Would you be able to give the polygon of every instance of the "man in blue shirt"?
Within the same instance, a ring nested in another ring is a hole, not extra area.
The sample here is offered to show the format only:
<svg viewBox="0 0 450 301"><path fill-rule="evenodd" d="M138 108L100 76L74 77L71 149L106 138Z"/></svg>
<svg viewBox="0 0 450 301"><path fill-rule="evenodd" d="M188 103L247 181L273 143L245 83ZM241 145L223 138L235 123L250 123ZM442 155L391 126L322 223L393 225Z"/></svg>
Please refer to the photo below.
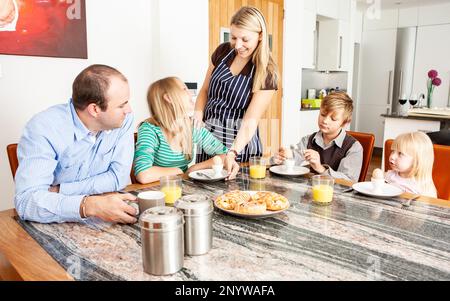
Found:
<svg viewBox="0 0 450 301"><path fill-rule="evenodd" d="M44 223L59 222L77 222L89 217L97 217L105 221L124 223L136 223L135 209L125 202L137 199L133 195L116 193L101 195L105 193L117 191L128 185L134 150L134 138L133 117L129 101L129 87L127 79L116 69L103 65L92 65L81 72L73 82L72 99L66 104L56 105L36 115L27 123L18 146L19 166L15 177L16 189L15 204L17 212L22 219Z"/></svg>

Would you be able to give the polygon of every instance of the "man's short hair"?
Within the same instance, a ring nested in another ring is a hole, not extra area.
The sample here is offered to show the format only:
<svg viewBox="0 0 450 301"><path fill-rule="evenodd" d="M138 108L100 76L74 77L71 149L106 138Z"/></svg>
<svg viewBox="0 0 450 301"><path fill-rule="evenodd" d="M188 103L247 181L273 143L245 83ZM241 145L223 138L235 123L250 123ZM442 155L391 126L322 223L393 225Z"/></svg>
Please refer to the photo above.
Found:
<svg viewBox="0 0 450 301"><path fill-rule="evenodd" d="M347 93L343 92L333 92L326 96L325 96L321 103L321 109L327 114L331 113L339 109L344 109L344 123L347 123L351 121L353 109L353 100L349 97Z"/></svg>
<svg viewBox="0 0 450 301"><path fill-rule="evenodd" d="M126 82L128 81L123 74L114 68L109 66L96 64L97 65L92 65L83 70L74 80L72 88L72 99L74 107L78 110L84 110L89 104L94 103L100 107L102 111L106 110L108 105L106 95L108 89L110 85L110 77L116 76Z"/></svg>

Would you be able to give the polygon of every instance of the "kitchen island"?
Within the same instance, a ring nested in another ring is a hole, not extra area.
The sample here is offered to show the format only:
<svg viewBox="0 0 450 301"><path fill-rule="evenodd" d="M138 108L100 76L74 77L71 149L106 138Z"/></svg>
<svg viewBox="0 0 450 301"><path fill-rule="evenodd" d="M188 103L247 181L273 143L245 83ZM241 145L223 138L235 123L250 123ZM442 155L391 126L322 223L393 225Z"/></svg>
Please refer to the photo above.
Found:
<svg viewBox="0 0 450 301"><path fill-rule="evenodd" d="M310 180L306 177L288 178L269 175L263 180L249 179L247 167L235 181L204 184L187 179L183 180L183 195L205 195L213 198L229 190L265 190L277 192L287 197L291 205L287 211L266 219L244 219L225 214L215 208L213 215L213 248L207 255L193 257L185 256L184 268L176 274L162 277L149 275L142 271L140 231L137 225L114 225L89 218L85 223L45 224L21 221L11 211L0 213L0 278L7 279L42 280L215 280L393 280L450 280L450 206L448 201L422 197L405 210L399 200L380 200L345 191L339 184L336 188L333 203L328 206L319 206L312 203ZM129 191L158 190L158 185L138 186L129 186Z"/></svg>

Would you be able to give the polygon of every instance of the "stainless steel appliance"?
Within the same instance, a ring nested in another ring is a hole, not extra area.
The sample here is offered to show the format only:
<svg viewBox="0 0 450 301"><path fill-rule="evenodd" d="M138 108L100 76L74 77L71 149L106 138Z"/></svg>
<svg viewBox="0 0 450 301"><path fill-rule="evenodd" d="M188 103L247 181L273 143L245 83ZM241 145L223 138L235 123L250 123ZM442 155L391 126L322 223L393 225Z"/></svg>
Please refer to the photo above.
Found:
<svg viewBox="0 0 450 301"><path fill-rule="evenodd" d="M184 230L185 254L194 256L206 254L212 247L212 219L213 205L211 200L207 196L197 195L192 195L188 196L185 196L175 202L174 206L183 212L185 223Z"/></svg>
<svg viewBox="0 0 450 301"><path fill-rule="evenodd" d="M411 96L414 76L414 70L416 47L417 27L408 27L406 28L399 28L397 31L396 54L395 63L395 70L393 76L393 83L392 96L390 96L391 113L399 113L401 110L401 105L399 101L404 94L408 100ZM391 84L391 79L388 80Z"/></svg>
<svg viewBox="0 0 450 301"><path fill-rule="evenodd" d="M184 221L182 212L173 207L153 207L142 213L139 220L139 224L141 229L142 259L145 272L154 275L166 275L176 273L183 267L184 259L183 225Z"/></svg>

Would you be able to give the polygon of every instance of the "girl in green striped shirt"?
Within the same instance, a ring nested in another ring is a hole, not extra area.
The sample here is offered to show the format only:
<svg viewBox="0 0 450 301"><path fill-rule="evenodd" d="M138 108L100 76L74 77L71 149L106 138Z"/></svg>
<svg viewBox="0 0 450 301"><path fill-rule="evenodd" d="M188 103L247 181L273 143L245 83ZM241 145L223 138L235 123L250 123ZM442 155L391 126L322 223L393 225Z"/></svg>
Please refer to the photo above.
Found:
<svg viewBox="0 0 450 301"><path fill-rule="evenodd" d="M187 113L194 110L194 106L190 93L185 85L179 78L169 77L153 83L148 90L147 99L152 117L141 123L139 127L134 160L134 168L137 181L143 184L156 181L163 176L175 175L202 169L211 168L213 159L196 164L187 169L193 158L193 149L196 144L202 148L208 155L218 155L224 158L227 151L226 147L211 134L206 128L193 126L193 122Z"/></svg>

